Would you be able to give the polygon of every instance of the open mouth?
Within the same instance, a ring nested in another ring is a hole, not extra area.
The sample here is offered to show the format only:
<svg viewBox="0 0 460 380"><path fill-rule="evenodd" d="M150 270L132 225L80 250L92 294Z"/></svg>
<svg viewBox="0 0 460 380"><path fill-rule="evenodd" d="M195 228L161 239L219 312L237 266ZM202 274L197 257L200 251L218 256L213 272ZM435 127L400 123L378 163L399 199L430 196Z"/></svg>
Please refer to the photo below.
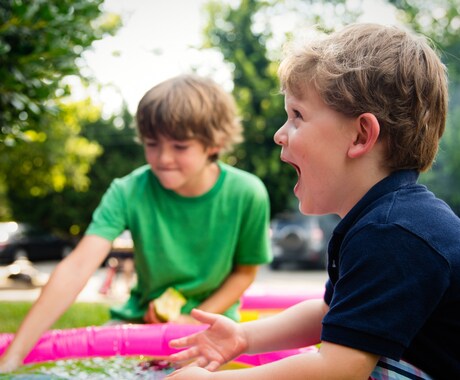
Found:
<svg viewBox="0 0 460 380"><path fill-rule="evenodd" d="M286 163L293 167L296 171L298 176L300 176L300 168L295 164L294 163L287 160L282 157L281 156L281 160Z"/></svg>
<svg viewBox="0 0 460 380"><path fill-rule="evenodd" d="M292 163L289 163L290 165L294 167L296 171L298 176L300 176L300 168L296 165Z"/></svg>

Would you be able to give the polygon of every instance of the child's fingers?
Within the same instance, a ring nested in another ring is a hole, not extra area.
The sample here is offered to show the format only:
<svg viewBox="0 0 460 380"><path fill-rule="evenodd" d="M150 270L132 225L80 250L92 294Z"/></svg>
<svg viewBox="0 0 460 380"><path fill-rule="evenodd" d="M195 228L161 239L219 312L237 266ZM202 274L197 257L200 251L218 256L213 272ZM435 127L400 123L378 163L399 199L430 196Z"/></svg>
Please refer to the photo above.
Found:
<svg viewBox="0 0 460 380"><path fill-rule="evenodd" d="M169 343L169 346L173 348L182 348L190 346L194 344L196 340L195 341L195 336L198 334L194 334L189 336L188 336L171 340Z"/></svg>
<svg viewBox="0 0 460 380"><path fill-rule="evenodd" d="M172 354L167 358L172 362L184 361L196 358L199 356L199 349L196 347L191 347L191 348Z"/></svg>
<svg viewBox="0 0 460 380"><path fill-rule="evenodd" d="M150 322L151 317L150 317L152 310L152 305L153 304L149 303L148 307L144 315L144 321L148 323Z"/></svg>
<svg viewBox="0 0 460 380"><path fill-rule="evenodd" d="M211 372L213 372L217 370L221 365L222 364L216 361L210 361L208 365L204 367L207 370Z"/></svg>
<svg viewBox="0 0 460 380"><path fill-rule="evenodd" d="M211 313L206 312L199 309L193 309L191 312L192 317L202 323L211 325L212 324L217 320L218 316L217 314Z"/></svg>
<svg viewBox="0 0 460 380"><path fill-rule="evenodd" d="M145 323L152 324L163 323L157 316L155 309L154 303L155 302L151 301L144 315L143 319Z"/></svg>

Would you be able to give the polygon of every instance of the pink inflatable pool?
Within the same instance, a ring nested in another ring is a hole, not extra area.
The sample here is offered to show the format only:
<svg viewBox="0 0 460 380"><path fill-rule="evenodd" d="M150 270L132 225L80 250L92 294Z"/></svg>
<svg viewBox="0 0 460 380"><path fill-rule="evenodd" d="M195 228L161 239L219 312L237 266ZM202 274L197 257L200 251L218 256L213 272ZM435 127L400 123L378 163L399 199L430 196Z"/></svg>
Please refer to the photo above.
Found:
<svg viewBox="0 0 460 380"><path fill-rule="evenodd" d="M313 291L309 290L299 291L300 290L288 292L281 289L262 287L251 286L245 293L242 298L242 310L253 309L261 310L272 309L285 309L305 300L312 299L319 299L324 297L324 290L318 291L320 290Z"/></svg>
<svg viewBox="0 0 460 380"><path fill-rule="evenodd" d="M176 351L169 347L169 340L190 334L206 328L206 326L165 324L157 324L155 325L128 325L92 327L62 330L52 330L44 334L26 358L24 363L33 363L63 359L85 358L92 357L127 356L143 355L148 356L166 356ZM242 312L248 311L281 310L308 299L315 299L323 297L324 292L300 292L290 293L272 289L251 287L244 295L242 299ZM313 346L301 349L290 350L254 355L243 355L237 358L236 362L255 366L278 360L285 357L311 350L317 350ZM13 334L0 334L0 355L3 353L13 338Z"/></svg>
<svg viewBox="0 0 460 380"><path fill-rule="evenodd" d="M154 325L123 325L107 327L92 327L62 330L51 330L44 335L25 359L25 363L34 363L64 359L86 358L91 357L129 356L141 355L158 357L168 355L176 351L169 347L169 340L191 334L207 327L206 326L190 325L158 324ZM313 346L301 349L290 350L254 355L242 355L234 361L241 363L256 366L271 362L286 357L315 349ZM2 354L13 338L13 334L0 334L0 354Z"/></svg>

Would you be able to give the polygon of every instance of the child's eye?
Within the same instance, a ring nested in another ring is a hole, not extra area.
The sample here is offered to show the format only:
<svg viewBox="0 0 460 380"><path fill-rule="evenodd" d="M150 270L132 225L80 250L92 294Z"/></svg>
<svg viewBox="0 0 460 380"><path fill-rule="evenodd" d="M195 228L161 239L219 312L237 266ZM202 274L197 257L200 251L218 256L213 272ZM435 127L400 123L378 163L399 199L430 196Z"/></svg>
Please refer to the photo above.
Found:
<svg viewBox="0 0 460 380"><path fill-rule="evenodd" d="M295 118L299 118L301 119L303 118L301 113L297 110L294 109L293 112Z"/></svg>
<svg viewBox="0 0 460 380"><path fill-rule="evenodd" d="M149 147L155 147L159 144L157 142L152 140L149 140L145 142L145 145Z"/></svg>
<svg viewBox="0 0 460 380"><path fill-rule="evenodd" d="M173 146L175 147L174 148L177 150L178 150L182 151L188 149L189 146L184 144L177 144Z"/></svg>

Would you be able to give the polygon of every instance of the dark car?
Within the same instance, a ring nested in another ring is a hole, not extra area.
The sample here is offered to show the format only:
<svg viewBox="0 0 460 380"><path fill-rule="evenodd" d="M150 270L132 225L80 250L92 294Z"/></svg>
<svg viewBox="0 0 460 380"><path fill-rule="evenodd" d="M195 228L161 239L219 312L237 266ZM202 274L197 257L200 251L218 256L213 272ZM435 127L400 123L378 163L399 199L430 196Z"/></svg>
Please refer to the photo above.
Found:
<svg viewBox="0 0 460 380"><path fill-rule="evenodd" d="M76 244L71 240L61 237L30 224L13 222L0 222L0 264L9 264L20 258L26 258L31 261L54 260L60 260L69 254Z"/></svg>
<svg viewBox="0 0 460 380"><path fill-rule="evenodd" d="M116 257L121 257L123 258L128 257L132 257L134 248L131 232L128 230L124 230L118 237L114 239L110 255Z"/></svg>
<svg viewBox="0 0 460 380"><path fill-rule="evenodd" d="M327 259L327 245L333 230L339 221L339 217L335 215L314 216L304 215L297 211L288 211L274 217L271 222L271 239L273 254L273 260L269 266L273 269L278 269L285 264L290 264L302 268L307 268L322 269L326 267Z"/></svg>

